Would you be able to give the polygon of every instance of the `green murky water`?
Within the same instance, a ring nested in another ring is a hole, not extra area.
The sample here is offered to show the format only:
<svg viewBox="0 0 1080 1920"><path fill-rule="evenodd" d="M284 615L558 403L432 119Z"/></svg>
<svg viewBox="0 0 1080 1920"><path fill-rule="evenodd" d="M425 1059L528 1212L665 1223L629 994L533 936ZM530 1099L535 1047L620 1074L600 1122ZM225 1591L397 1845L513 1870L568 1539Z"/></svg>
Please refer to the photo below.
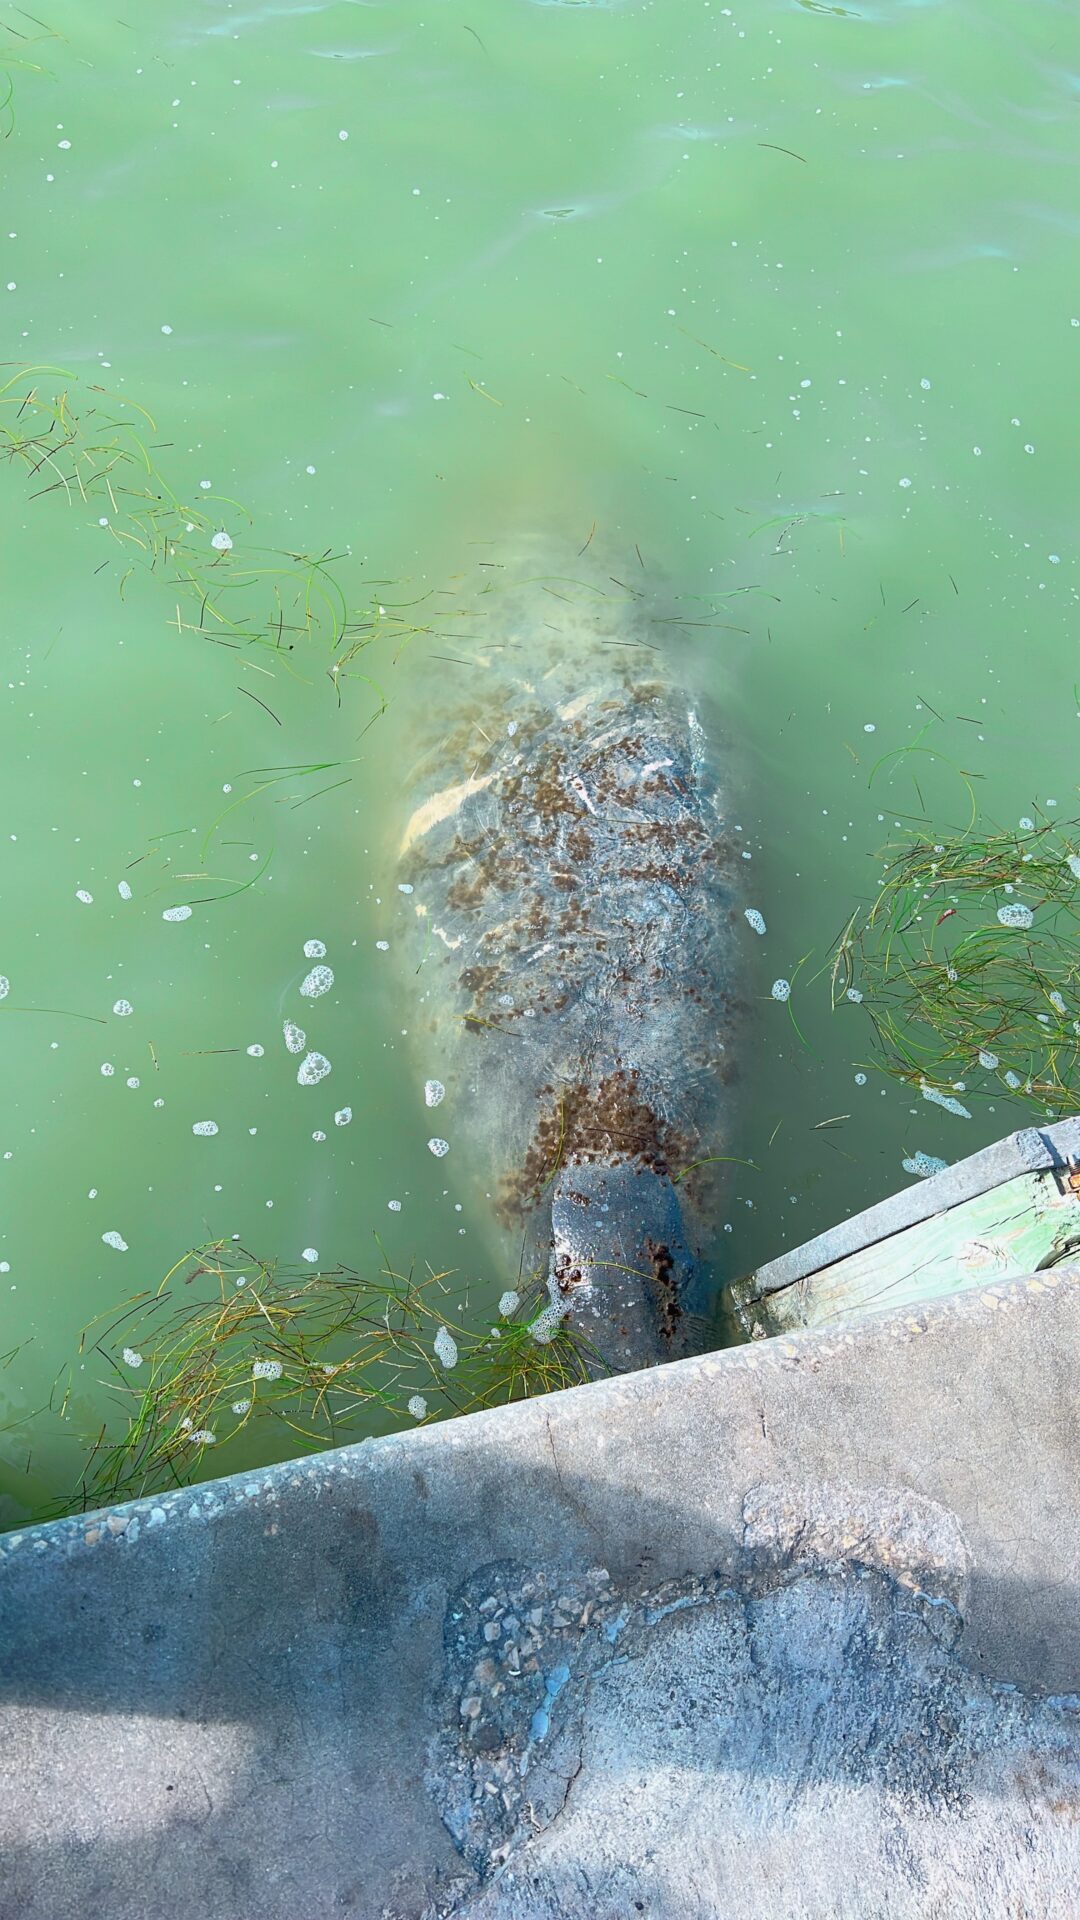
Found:
<svg viewBox="0 0 1080 1920"><path fill-rule="evenodd" d="M1075 394L1080 337L1076 262L1080 32L1070 5L970 4L545 5L524 1L139 1L129 20L57 0L49 38L9 7L6 48L47 71L14 71L14 119L3 147L3 360L61 368L15 386L141 426L157 477L204 512L191 537L209 570L215 530L234 542L218 569L289 550L329 556L355 623L344 643L304 628L294 572L282 576L279 649L234 644L153 556L126 499L85 501L18 462L3 472L3 1041L0 1350L21 1349L0 1377L7 1519L68 1488L105 1402L104 1365L75 1351L92 1316L160 1278L189 1245L232 1235L269 1258L379 1263L458 1268L479 1313L507 1282L485 1253L481 1208L432 1155L386 859L410 805L402 712L454 697L453 638L468 633L484 555L511 565L519 531L542 524L569 563L591 535L614 575L664 579L688 625L659 635L670 670L701 669L725 711L732 811L747 835L746 898L768 924L741 952L751 1003L731 1150L745 1158L725 1211L727 1270L742 1270L900 1185L905 1154L960 1156L1023 1120L999 1092L959 1121L874 1076L859 1008L830 1013L827 979L809 984L853 906L871 894L894 819L967 820L966 769L985 814L1005 824L1036 809L1076 810ZM331 1078L305 1089L281 1039L288 1018L333 1062ZM316 1003L299 997L308 940L324 943L336 985ZM71 1387L65 1419L41 1411L58 1376ZM358 637L365 647L337 681L327 671ZM796 978L789 1008L769 998L776 978ZM888 758L918 738L938 754Z"/></svg>

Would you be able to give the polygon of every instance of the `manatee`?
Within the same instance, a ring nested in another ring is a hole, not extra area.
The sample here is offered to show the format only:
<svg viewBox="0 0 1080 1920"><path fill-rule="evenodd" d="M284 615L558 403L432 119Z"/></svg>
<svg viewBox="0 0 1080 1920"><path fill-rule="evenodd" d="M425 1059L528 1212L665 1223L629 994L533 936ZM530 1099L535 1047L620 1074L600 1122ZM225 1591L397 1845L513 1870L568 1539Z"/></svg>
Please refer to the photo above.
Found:
<svg viewBox="0 0 1080 1920"><path fill-rule="evenodd" d="M738 985L733 968L737 849L721 805L709 728L683 676L662 674L642 601L533 580L496 599L484 622L493 639L475 651L453 644L460 698L430 726L428 743L408 784L413 805L400 842L398 882L409 914L424 1068L446 1089L432 1124L477 1176L509 1285L539 1277L549 1296L535 1326L541 1339L567 1318L597 1369L628 1370L679 1357L700 1343L717 1224L712 1171L729 1152Z"/></svg>

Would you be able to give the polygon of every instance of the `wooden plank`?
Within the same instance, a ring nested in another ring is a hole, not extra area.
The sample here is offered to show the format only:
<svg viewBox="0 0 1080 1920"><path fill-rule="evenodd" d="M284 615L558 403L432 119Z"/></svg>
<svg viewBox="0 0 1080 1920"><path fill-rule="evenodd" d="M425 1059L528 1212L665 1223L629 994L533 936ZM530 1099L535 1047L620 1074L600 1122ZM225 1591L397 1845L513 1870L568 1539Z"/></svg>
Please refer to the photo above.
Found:
<svg viewBox="0 0 1080 1920"><path fill-rule="evenodd" d="M840 1323L901 1307L911 1307L970 1288L1009 1279L1049 1266L1080 1245L1080 1197L1051 1171L1022 1174L991 1190L803 1278L789 1286L755 1300L740 1299L732 1288L735 1317L751 1338Z"/></svg>

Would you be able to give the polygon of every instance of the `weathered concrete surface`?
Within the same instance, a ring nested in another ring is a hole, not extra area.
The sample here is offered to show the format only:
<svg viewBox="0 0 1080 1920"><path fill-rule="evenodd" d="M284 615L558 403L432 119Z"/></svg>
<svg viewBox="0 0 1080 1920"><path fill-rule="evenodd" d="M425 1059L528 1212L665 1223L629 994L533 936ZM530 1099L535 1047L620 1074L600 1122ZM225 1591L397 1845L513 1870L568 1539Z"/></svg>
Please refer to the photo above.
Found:
<svg viewBox="0 0 1080 1920"><path fill-rule="evenodd" d="M0 1721L1 1920L330 1920L331 1916L699 1920L923 1920L1074 1915L1080 1872L1080 1480L1077 1473L1080 1269L1059 1270L848 1330L767 1341L121 1510L110 1521L69 1522L1 1542L3 1712Z"/></svg>

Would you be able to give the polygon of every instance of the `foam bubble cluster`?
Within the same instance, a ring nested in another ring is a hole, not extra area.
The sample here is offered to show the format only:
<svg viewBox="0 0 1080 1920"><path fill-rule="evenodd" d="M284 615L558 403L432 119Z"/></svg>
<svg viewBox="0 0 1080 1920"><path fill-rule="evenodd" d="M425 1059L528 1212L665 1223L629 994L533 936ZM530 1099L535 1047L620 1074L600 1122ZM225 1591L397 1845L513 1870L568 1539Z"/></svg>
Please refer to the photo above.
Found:
<svg viewBox="0 0 1080 1920"><path fill-rule="evenodd" d="M331 1072L331 1063L323 1054L314 1051L308 1053L298 1069L297 1079L298 1085L309 1086L317 1084Z"/></svg>
<svg viewBox="0 0 1080 1920"><path fill-rule="evenodd" d="M1027 930L1032 926L1034 917L1032 910L1026 906L1019 903L1008 903L997 910L997 919L1002 926Z"/></svg>
<svg viewBox="0 0 1080 1920"><path fill-rule="evenodd" d="M902 1161L903 1170L920 1178L928 1178L947 1169L948 1162L940 1158L918 1151Z"/></svg>
<svg viewBox="0 0 1080 1920"><path fill-rule="evenodd" d="M531 1326L531 1331L534 1338L539 1344L548 1344L556 1335L569 1310L569 1305L552 1303L543 1309Z"/></svg>
<svg viewBox="0 0 1080 1920"><path fill-rule="evenodd" d="M760 911L755 908L747 908L744 912L745 919L754 932L763 936L766 932L766 924Z"/></svg>
<svg viewBox="0 0 1080 1920"><path fill-rule="evenodd" d="M449 1144L446 1140L436 1137L434 1137L428 1140L427 1145L430 1152L437 1158L443 1157L449 1150Z"/></svg>
<svg viewBox="0 0 1080 1920"><path fill-rule="evenodd" d="M424 1093L427 1108L433 1108L439 1105L445 1096L445 1087L439 1080L430 1079L425 1082Z"/></svg>
<svg viewBox="0 0 1080 1920"><path fill-rule="evenodd" d="M320 965L311 969L300 986L299 991L302 996L311 999L316 999L331 989L334 983L334 975L330 966Z"/></svg>
<svg viewBox="0 0 1080 1920"><path fill-rule="evenodd" d="M445 1327L440 1327L435 1337L434 1344L434 1351L437 1358L445 1369L450 1370L456 1365L458 1358L458 1349L457 1344L453 1337Z"/></svg>
<svg viewBox="0 0 1080 1920"><path fill-rule="evenodd" d="M945 1111L958 1117L971 1118L971 1112L955 1097L944 1093L923 1080L920 1090L924 1099Z"/></svg>

